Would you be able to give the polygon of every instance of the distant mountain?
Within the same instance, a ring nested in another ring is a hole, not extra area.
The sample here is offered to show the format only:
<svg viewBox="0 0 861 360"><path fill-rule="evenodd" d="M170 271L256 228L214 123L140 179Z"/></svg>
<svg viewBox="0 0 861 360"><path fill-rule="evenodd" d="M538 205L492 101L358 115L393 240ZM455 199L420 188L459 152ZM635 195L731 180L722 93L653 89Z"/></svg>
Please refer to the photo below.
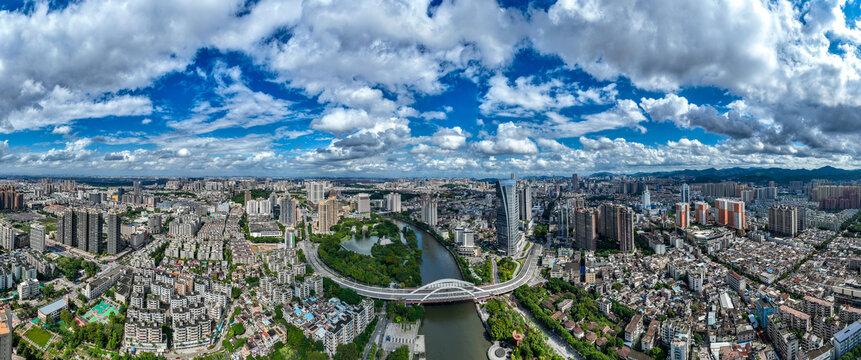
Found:
<svg viewBox="0 0 861 360"><path fill-rule="evenodd" d="M791 181L809 181L813 179L825 179L837 181L861 180L861 170L847 170L826 166L816 169L794 169L772 168L736 168L716 169L712 168L701 170L683 170L663 172L639 173L631 175L636 177L649 176L662 178L671 177L678 177L689 178L694 182L726 181L730 180L746 182L761 182L774 181L778 183L787 183Z"/></svg>

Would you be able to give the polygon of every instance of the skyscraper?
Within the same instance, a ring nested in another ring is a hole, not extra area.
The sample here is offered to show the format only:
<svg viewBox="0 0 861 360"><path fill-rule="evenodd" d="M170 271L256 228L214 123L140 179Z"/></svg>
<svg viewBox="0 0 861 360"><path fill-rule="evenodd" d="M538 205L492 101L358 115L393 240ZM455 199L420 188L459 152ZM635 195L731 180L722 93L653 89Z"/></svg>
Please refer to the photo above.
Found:
<svg viewBox="0 0 861 360"><path fill-rule="evenodd" d="M709 217L709 204L705 202L695 202L694 207L695 219L696 223L703 225L707 225Z"/></svg>
<svg viewBox="0 0 861 360"><path fill-rule="evenodd" d="M651 205L650 198L650 192L647 187L646 187L642 195L642 208L647 211L647 209L649 209Z"/></svg>
<svg viewBox="0 0 861 360"><path fill-rule="evenodd" d="M579 179L578 174L574 173L573 175L572 173L572 181L571 186L572 184L572 189L575 191L579 190Z"/></svg>
<svg viewBox="0 0 861 360"><path fill-rule="evenodd" d="M357 211L361 218L370 218L370 195L366 193L358 193L357 196Z"/></svg>
<svg viewBox="0 0 861 360"><path fill-rule="evenodd" d="M690 195L690 188L688 184L684 183L681 187L681 202L686 203L690 203L691 200Z"/></svg>
<svg viewBox="0 0 861 360"><path fill-rule="evenodd" d="M520 249L521 243L521 234L519 230L519 221L517 212L518 206L516 181L512 179L508 180L499 180L496 185L496 194L497 232L498 238L497 247L507 256L513 256L517 254Z"/></svg>
<svg viewBox="0 0 861 360"><path fill-rule="evenodd" d="M73 247L77 245L76 239L77 233L77 223L75 217L75 212L68 207L60 216L58 220L58 229L56 233L58 237L57 241L68 247Z"/></svg>
<svg viewBox="0 0 861 360"><path fill-rule="evenodd" d="M402 212L401 199L401 194L393 192L386 195L385 200L386 198L386 207L389 212Z"/></svg>
<svg viewBox="0 0 861 360"><path fill-rule="evenodd" d="M429 197L424 197L421 202L421 220L426 223L430 226L436 226L438 221L437 214L437 201Z"/></svg>
<svg viewBox="0 0 861 360"><path fill-rule="evenodd" d="M79 249L83 251L87 251L88 247L89 221L88 223L89 218L86 209L74 209L75 215L74 214L76 225L75 246Z"/></svg>
<svg viewBox="0 0 861 360"><path fill-rule="evenodd" d="M690 207L689 203L681 202L676 204L675 210L676 212L676 226L681 229L687 228L690 224L689 217Z"/></svg>
<svg viewBox="0 0 861 360"><path fill-rule="evenodd" d="M773 234L780 236L795 237L800 232L798 228L798 208L793 206L779 205L772 205L768 210L768 230Z"/></svg>
<svg viewBox="0 0 861 360"><path fill-rule="evenodd" d="M324 199L324 184L319 182L308 182L306 184L307 200L312 203L316 204Z"/></svg>
<svg viewBox="0 0 861 360"><path fill-rule="evenodd" d="M337 224L339 216L338 215L338 205L336 197L330 197L319 202L318 209L318 221L317 232L324 234L329 232L331 226Z"/></svg>
<svg viewBox="0 0 861 360"><path fill-rule="evenodd" d="M279 220L283 225L288 226L295 226L297 222L297 205L295 200L289 197L289 194L288 197L282 197L278 199L278 202L280 210L279 216Z"/></svg>
<svg viewBox="0 0 861 360"><path fill-rule="evenodd" d="M115 255L119 252L120 248L121 232L121 224L120 217L118 212L112 209L113 210L108 211L107 218L107 253L110 255Z"/></svg>
<svg viewBox="0 0 861 360"><path fill-rule="evenodd" d="M96 254L102 253L102 236L104 219L102 212L94 209L88 210L87 233L87 251Z"/></svg>
<svg viewBox="0 0 861 360"><path fill-rule="evenodd" d="M532 189L526 184L524 184L518 192L518 197L519 219L527 223L531 222L532 216Z"/></svg>
<svg viewBox="0 0 861 360"><path fill-rule="evenodd" d="M147 225L148 231L152 234L160 234L163 230L162 222L162 218L161 214L155 213L148 216Z"/></svg>
<svg viewBox="0 0 861 360"><path fill-rule="evenodd" d="M574 215L575 241L578 248L584 250L596 250L596 241L597 221L595 209L589 208L577 208Z"/></svg>
<svg viewBox="0 0 861 360"><path fill-rule="evenodd" d="M44 225L37 223L35 223L30 226L30 248L36 251L43 252L45 251L45 245L46 229Z"/></svg>
<svg viewBox="0 0 861 360"><path fill-rule="evenodd" d="M730 199L716 199L715 206L717 210L718 217L717 224L726 226L737 229L745 229L745 209L744 202Z"/></svg>
<svg viewBox="0 0 861 360"><path fill-rule="evenodd" d="M633 210L625 206L616 204L606 203L601 205L599 209L600 219L599 233L605 237L615 241L619 244L619 249L623 252L634 251L633 228Z"/></svg>
<svg viewBox="0 0 861 360"><path fill-rule="evenodd" d="M12 360L12 355L13 332L12 319L13 315L9 306L5 306L0 314L0 360Z"/></svg>

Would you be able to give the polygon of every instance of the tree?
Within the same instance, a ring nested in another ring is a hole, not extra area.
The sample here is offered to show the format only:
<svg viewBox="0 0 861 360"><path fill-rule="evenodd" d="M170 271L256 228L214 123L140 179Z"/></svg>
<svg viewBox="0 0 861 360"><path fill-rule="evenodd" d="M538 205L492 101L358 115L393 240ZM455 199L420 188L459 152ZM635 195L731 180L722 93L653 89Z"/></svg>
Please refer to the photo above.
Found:
<svg viewBox="0 0 861 360"><path fill-rule="evenodd" d="M359 351L355 343L350 343L348 344L342 344L337 347L336 352L334 356L334 360L358 360L360 356Z"/></svg>
<svg viewBox="0 0 861 360"><path fill-rule="evenodd" d="M401 346L390 354L387 358L387 360L409 360L410 358L409 348L406 346Z"/></svg>
<svg viewBox="0 0 861 360"><path fill-rule="evenodd" d="M647 351L646 354L653 359L658 360L664 360L666 359L666 355L664 351L659 347L653 347L653 348Z"/></svg>
<svg viewBox="0 0 861 360"><path fill-rule="evenodd" d="M60 315L60 319L66 324L71 326L74 320L74 317L69 310L65 309L61 311Z"/></svg>

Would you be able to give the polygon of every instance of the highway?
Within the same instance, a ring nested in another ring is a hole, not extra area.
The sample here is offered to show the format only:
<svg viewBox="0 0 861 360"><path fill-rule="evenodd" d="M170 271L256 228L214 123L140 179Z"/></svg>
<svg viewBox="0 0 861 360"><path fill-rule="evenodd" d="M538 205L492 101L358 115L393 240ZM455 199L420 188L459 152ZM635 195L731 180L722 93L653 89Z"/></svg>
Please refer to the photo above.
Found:
<svg viewBox="0 0 861 360"><path fill-rule="evenodd" d="M391 288L362 284L346 278L337 273L322 262L317 251L318 245L303 240L298 246L303 249L309 264L315 272L330 278L342 287L353 289L360 295L372 298L410 303L432 303L470 301L487 298L511 292L527 282L540 270L537 263L543 248L540 244L535 244L530 248L523 266L516 276L507 282L488 285L478 286L456 279L442 279L418 288Z"/></svg>

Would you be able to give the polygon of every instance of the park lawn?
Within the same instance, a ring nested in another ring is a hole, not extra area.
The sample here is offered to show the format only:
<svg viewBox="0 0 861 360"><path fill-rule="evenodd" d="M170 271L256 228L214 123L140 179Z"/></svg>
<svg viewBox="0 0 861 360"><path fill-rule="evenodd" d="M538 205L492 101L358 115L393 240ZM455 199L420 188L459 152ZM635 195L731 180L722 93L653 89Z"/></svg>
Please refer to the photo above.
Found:
<svg viewBox="0 0 861 360"><path fill-rule="evenodd" d="M41 348L44 348L52 338L54 335L40 328L36 327L32 327L22 335L27 338L33 342Z"/></svg>

